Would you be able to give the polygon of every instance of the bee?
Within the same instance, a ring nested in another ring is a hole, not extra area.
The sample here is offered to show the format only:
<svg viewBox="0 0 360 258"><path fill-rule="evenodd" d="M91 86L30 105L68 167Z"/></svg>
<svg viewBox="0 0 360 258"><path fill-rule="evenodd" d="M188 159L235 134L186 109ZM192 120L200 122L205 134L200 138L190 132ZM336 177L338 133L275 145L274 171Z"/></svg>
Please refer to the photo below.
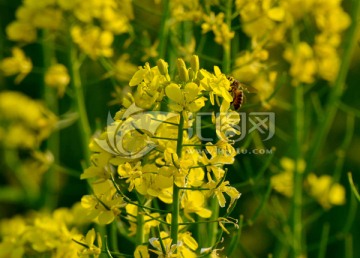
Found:
<svg viewBox="0 0 360 258"><path fill-rule="evenodd" d="M244 92L249 92L244 84L240 82L234 78L230 76L227 77L227 78L230 82L231 90L230 88L229 92L232 93L233 99L232 103L231 103L234 109L234 110L238 111L241 107L242 105L245 101L245 96Z"/></svg>

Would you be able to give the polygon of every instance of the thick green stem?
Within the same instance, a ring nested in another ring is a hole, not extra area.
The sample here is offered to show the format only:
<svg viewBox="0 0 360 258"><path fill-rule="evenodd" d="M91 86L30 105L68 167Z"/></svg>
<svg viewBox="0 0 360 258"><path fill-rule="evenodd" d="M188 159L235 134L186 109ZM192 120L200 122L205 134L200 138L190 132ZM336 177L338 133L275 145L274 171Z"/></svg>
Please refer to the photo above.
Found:
<svg viewBox="0 0 360 258"><path fill-rule="evenodd" d="M69 69L71 80L71 85L75 92L75 98L76 108L79 115L79 127L82 144L83 153L83 157L88 165L90 165L90 151L88 146L91 136L91 130L87 114L83 88L81 80L80 72L80 68L81 64L80 64L77 56L77 52L75 47L71 42L70 52Z"/></svg>
<svg viewBox="0 0 360 258"><path fill-rule="evenodd" d="M293 191L292 212L291 216L290 221L292 232L292 240L293 256L291 257L297 258L301 257L302 253L302 204L303 172L300 165L302 158L302 147L304 124L304 110L303 93L303 89L302 85L295 88L294 109L294 119L295 151L294 159L295 161L295 166L293 184Z"/></svg>
<svg viewBox="0 0 360 258"><path fill-rule="evenodd" d="M173 244L177 244L178 238L178 232L179 222L178 224L180 205L180 191L179 187L175 184L175 178L174 176L173 191L172 214L171 225L171 236L172 242ZM178 129L177 150L177 154L180 159L182 154L183 140L183 136L184 118L182 113L180 113L180 120Z"/></svg>
<svg viewBox="0 0 360 258"><path fill-rule="evenodd" d="M209 224L209 228L210 236L208 246L214 246L216 242L218 233L218 224L216 223L211 223ZM219 215L219 206L218 199L215 197L211 199L211 208L212 214L209 220L212 221L214 221L218 219Z"/></svg>

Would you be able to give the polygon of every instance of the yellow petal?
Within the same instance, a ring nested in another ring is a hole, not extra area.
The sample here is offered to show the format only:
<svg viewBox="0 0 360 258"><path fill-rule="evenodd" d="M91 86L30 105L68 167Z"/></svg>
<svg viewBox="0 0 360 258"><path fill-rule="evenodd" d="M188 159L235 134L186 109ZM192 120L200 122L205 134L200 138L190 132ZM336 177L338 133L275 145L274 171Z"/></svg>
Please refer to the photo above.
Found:
<svg viewBox="0 0 360 258"><path fill-rule="evenodd" d="M211 217L212 212L211 211L211 210L205 208L201 208L201 210L195 213L198 215L203 218L207 218Z"/></svg>
<svg viewBox="0 0 360 258"><path fill-rule="evenodd" d="M183 103L183 97L182 92L179 85L172 83L165 88L165 92L168 98L177 103Z"/></svg>
<svg viewBox="0 0 360 258"><path fill-rule="evenodd" d="M268 17L273 20L276 21L283 21L285 14L285 13L284 9L279 7L277 7L270 9L268 12Z"/></svg>
<svg viewBox="0 0 360 258"><path fill-rule="evenodd" d="M185 244L191 249L195 251L198 248L198 244L194 238L192 237L190 233L186 233L183 237L183 239L182 239Z"/></svg>

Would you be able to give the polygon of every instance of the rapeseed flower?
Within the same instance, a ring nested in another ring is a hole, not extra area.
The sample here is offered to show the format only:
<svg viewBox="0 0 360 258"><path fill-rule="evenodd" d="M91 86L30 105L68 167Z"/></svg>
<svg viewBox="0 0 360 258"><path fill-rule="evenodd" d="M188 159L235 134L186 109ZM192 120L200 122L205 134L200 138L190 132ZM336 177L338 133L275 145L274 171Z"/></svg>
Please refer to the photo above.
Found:
<svg viewBox="0 0 360 258"><path fill-rule="evenodd" d="M239 121L239 116L235 116L230 104L232 100L230 82L218 67L214 67L214 73L201 69L198 57L192 56L189 68L181 58L177 60L178 75L174 76L169 75L168 64L163 60L159 60L154 68L148 63L136 70L128 85L135 90L124 96L123 107L108 126L106 131L90 144L94 152L92 165L83 173L82 178L92 178L93 195L83 196L82 203L86 214L100 224L106 224L122 217L121 213L126 212L126 219L130 225L130 234L138 234L137 218L141 216L146 222L141 230L145 236L150 238L150 243L155 249L148 250L162 257L196 257L195 252L199 246L189 233L182 233L177 229L184 229L183 225L173 225L175 217L179 224L186 220L193 221L193 213L205 219L211 217L212 211L207 208L208 200L216 196L221 207L225 206L224 192L231 197L230 206L240 197L240 193L224 180L225 172L224 165L233 163L236 152L232 145L231 136L240 133L236 125ZM198 118L196 114L202 111L207 102L222 113L218 121L211 121L214 132L218 131L219 137L208 142L192 132ZM175 226L177 235L161 232L162 245L159 237L152 237L151 227L156 227L163 223L162 218L166 213L166 223L170 223L173 231ZM149 209L153 209L152 202L156 200L175 209L172 213L156 209L150 213ZM137 246L134 257L147 256L148 251L145 246ZM138 201L132 201L130 196L139 196ZM195 190L206 187L207 191Z"/></svg>
<svg viewBox="0 0 360 258"><path fill-rule="evenodd" d="M32 63L30 59L26 57L25 53L19 48L16 47L12 49L12 56L10 57L4 58L4 59L0 61L0 71L2 71L3 72L5 76L10 76L17 75L15 79L15 83L17 84L19 83L31 72L32 68Z"/></svg>

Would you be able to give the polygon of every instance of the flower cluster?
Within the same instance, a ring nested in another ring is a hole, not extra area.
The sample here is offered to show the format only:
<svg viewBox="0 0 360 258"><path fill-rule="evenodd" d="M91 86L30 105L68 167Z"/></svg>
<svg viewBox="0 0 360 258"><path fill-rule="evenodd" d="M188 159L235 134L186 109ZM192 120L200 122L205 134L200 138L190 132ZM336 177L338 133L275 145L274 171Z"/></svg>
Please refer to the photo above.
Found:
<svg viewBox="0 0 360 258"><path fill-rule="evenodd" d="M334 181L332 177L328 175L324 175L318 176L313 173L309 173L306 177L304 181L304 188L309 195L311 197L317 201L324 209L330 209L332 206L345 204L345 188L340 184ZM294 161L284 156L280 161L282 168L281 172L272 176L271 180L271 184L274 190L288 197L293 197L293 182L295 167ZM304 161L301 161L298 165L298 169L299 173L303 173L306 165Z"/></svg>
<svg viewBox="0 0 360 258"><path fill-rule="evenodd" d="M0 258L7 258L9 257L18 258L27 256L44 255L51 257L67 257L71 258L82 257L93 257L92 255L98 257L101 251L101 242L98 241L99 248L94 245L95 232L92 228L84 238L79 232L80 228L89 223L82 215L82 206L77 202L71 209L65 208L60 208L56 210L51 214L43 213L31 213L23 217L17 216L10 219L2 220L0 224Z"/></svg>
<svg viewBox="0 0 360 258"><path fill-rule="evenodd" d="M12 181L15 186L19 184L25 189L27 197L29 200L39 194L42 176L53 162L53 158L51 153L41 150L40 146L44 140L48 138L50 134L54 131L57 120L54 114L47 109L39 102L35 101L20 93L11 91L4 91L0 93L0 150L5 150L8 154L4 158L5 167L2 172L7 175L7 178Z"/></svg>
<svg viewBox="0 0 360 258"><path fill-rule="evenodd" d="M191 58L191 67L187 68L183 59L178 59L178 75L172 78L168 71L168 64L162 60L158 61L157 66L153 67L147 64L136 72L128 84L136 90L129 92L123 101L124 108L117 113L114 120L108 125L107 130L91 143L91 149L95 152L92 156L92 165L82 173L82 179L92 179L93 194L84 196L81 203L93 220L101 224L107 224L120 217L130 224L130 234L140 234L150 239L151 251L169 258L171 253L179 252L185 257L193 257L198 247L190 232L189 227L181 226L183 222L194 222L194 214L206 219L213 214L207 207L209 199L217 198L219 206L224 207L226 203L225 193L231 198L230 207L241 194L225 180L226 171L223 166L234 162L235 150L232 145L233 141L231 137L241 133L232 127L239 122L239 115L230 109L232 98L229 81L217 66L214 74L200 68L197 56ZM207 129L218 135L217 139L206 142L201 136L193 133L195 127L205 123L196 115L205 107L213 112L213 119L207 122L213 123L213 129ZM159 236L151 237L151 228L159 226L164 229ZM145 243L139 242L135 255L140 258L140 253L144 253L144 247L138 247ZM170 211L155 208L162 203L160 207L172 207ZM165 250L160 248L160 241L165 246ZM232 119L227 118L228 113L233 115ZM165 230L170 224L171 232ZM138 224L139 220L147 223Z"/></svg>
<svg viewBox="0 0 360 258"><path fill-rule="evenodd" d="M339 48L341 41L341 33L350 25L350 19L341 6L341 1L325 1L319 0L295 1L278 1L270 0L262 1L236 0L236 8L240 16L243 31L251 38L251 50L247 50L237 58L235 68L233 72L238 79L249 83L261 92L259 96L265 106L267 104L267 100L274 90L277 69L271 68L275 64L280 62L279 58L270 55L271 51L277 52L281 51L286 62L290 64L289 72L292 77L292 82L294 86L304 83L312 83L318 77L330 82L334 81L338 73L340 61ZM315 30L309 30L315 26ZM309 26L310 22L314 26ZM310 45L309 41L314 43Z"/></svg>
<svg viewBox="0 0 360 258"><path fill-rule="evenodd" d="M54 128L56 120L55 116L40 103L35 101L20 93L9 91L0 92L0 123L2 126L0 129L0 144L8 148L21 149L37 149L42 141L47 138Z"/></svg>
<svg viewBox="0 0 360 258"><path fill-rule="evenodd" d="M78 0L73 1L65 0L49 0L41 1L27 0L16 10L16 20L10 23L6 29L6 33L9 40L17 42L21 46L39 41L50 46L52 55L48 57L49 63L45 63L46 75L44 76L45 84L50 87L56 88L60 97L63 95L66 88L69 83L70 79L65 66L57 63L55 55L55 45L59 44L62 48L64 44L70 45L73 43L79 47L80 51L94 60L100 57L112 57L114 53L113 45L114 37L131 31L130 21L134 18L131 1L123 1L120 3L114 0L107 1L95 0L85 2ZM18 75L14 82L19 83L32 69L32 62L26 57L24 52L20 48L16 47L12 50L13 56L3 59L0 63L0 70L6 76ZM72 41L66 42L64 35L64 31L69 31L69 37Z"/></svg>

